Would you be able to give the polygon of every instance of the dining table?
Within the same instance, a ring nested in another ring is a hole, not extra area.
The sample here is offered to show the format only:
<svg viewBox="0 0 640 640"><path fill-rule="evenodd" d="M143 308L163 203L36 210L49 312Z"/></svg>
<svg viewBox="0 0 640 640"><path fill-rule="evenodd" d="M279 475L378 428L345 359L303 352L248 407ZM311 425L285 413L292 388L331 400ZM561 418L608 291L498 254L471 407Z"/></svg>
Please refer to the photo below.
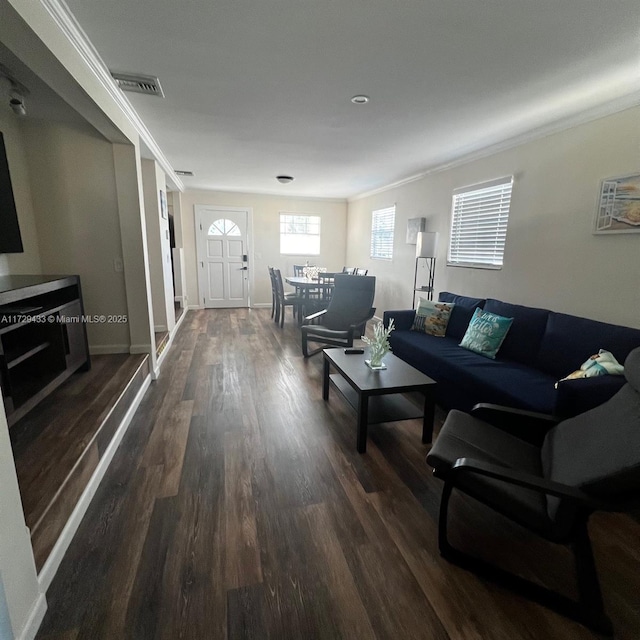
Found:
<svg viewBox="0 0 640 640"><path fill-rule="evenodd" d="M320 293L320 297L326 297L326 293L333 289L334 285L333 282L319 282L319 278L311 278L300 276L285 276L284 280L298 291L305 302L302 305L303 309L299 309L298 314L298 318L299 324L302 324L304 306L309 308L314 301L311 295Z"/></svg>

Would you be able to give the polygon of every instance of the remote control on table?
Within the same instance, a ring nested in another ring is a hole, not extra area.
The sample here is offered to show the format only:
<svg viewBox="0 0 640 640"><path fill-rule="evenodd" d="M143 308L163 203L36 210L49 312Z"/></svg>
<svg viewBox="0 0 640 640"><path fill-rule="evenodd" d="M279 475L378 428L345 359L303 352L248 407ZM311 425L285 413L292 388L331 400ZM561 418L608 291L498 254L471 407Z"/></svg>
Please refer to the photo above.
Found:
<svg viewBox="0 0 640 640"><path fill-rule="evenodd" d="M361 348L344 348L344 353L349 355L354 354L363 354L365 349Z"/></svg>

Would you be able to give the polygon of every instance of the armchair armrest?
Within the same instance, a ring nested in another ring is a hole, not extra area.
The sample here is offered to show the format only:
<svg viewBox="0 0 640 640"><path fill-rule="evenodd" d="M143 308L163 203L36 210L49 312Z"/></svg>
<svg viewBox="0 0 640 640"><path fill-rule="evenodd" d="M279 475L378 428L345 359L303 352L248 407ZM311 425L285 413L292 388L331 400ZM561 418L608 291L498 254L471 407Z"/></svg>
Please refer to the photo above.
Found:
<svg viewBox="0 0 640 640"><path fill-rule="evenodd" d="M394 318L394 326L396 330L408 330L412 327L415 316L415 310L393 310L385 311L383 315L383 324L385 328L387 327L391 318Z"/></svg>
<svg viewBox="0 0 640 640"><path fill-rule="evenodd" d="M560 421L556 416L488 403L481 403L474 406L471 411L471 415L532 444L541 445L547 432Z"/></svg>
<svg viewBox="0 0 640 640"><path fill-rule="evenodd" d="M609 506L575 487L553 481L517 470L469 458L460 458L454 464L446 475L445 482L450 482L454 484L458 477L465 474L474 474L496 479L511 484L570 501L577 505L593 510L609 510Z"/></svg>
<svg viewBox="0 0 640 640"><path fill-rule="evenodd" d="M309 324L318 319L322 317L327 312L327 308L322 310L305 317L303 321L303 324Z"/></svg>

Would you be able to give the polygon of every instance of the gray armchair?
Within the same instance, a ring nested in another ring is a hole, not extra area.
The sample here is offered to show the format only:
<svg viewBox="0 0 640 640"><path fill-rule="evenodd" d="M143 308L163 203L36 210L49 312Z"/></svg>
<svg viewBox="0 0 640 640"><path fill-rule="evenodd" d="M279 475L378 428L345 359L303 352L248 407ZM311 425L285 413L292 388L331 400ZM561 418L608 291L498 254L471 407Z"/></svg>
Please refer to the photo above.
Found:
<svg viewBox="0 0 640 640"><path fill-rule="evenodd" d="M595 631L610 635L613 629L604 611L600 588L587 529L588 518L594 510L626 511L637 507L640 487L640 348L631 352L625 362L626 385L609 401L587 412L556 424L553 418L523 411L515 411L489 405L477 405L471 415L451 410L427 459L435 474L445 481L440 507L439 544L442 556L454 563L474 571L588 626ZM577 602L451 547L447 537L447 514L449 500L454 487L550 541L571 546L575 557L579 598Z"/></svg>
<svg viewBox="0 0 640 640"><path fill-rule="evenodd" d="M354 338L361 335L368 320L372 318L375 312L373 305L375 293L375 277L370 276L356 277L344 274L336 274L332 296L327 308L306 318L301 328L302 336L302 349L304 357L308 357L322 350L324 346L345 347L352 347ZM309 351L309 342L321 343L323 346L313 351Z"/></svg>

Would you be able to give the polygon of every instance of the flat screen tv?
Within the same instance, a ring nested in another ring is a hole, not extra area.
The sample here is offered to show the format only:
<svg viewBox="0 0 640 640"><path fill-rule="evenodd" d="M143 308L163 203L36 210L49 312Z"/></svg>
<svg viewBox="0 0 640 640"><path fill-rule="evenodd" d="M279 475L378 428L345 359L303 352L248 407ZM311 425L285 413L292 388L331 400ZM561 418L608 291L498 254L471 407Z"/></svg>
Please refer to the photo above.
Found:
<svg viewBox="0 0 640 640"><path fill-rule="evenodd" d="M10 176L3 135L0 131L0 253L21 253L24 251L20 232L18 219Z"/></svg>

